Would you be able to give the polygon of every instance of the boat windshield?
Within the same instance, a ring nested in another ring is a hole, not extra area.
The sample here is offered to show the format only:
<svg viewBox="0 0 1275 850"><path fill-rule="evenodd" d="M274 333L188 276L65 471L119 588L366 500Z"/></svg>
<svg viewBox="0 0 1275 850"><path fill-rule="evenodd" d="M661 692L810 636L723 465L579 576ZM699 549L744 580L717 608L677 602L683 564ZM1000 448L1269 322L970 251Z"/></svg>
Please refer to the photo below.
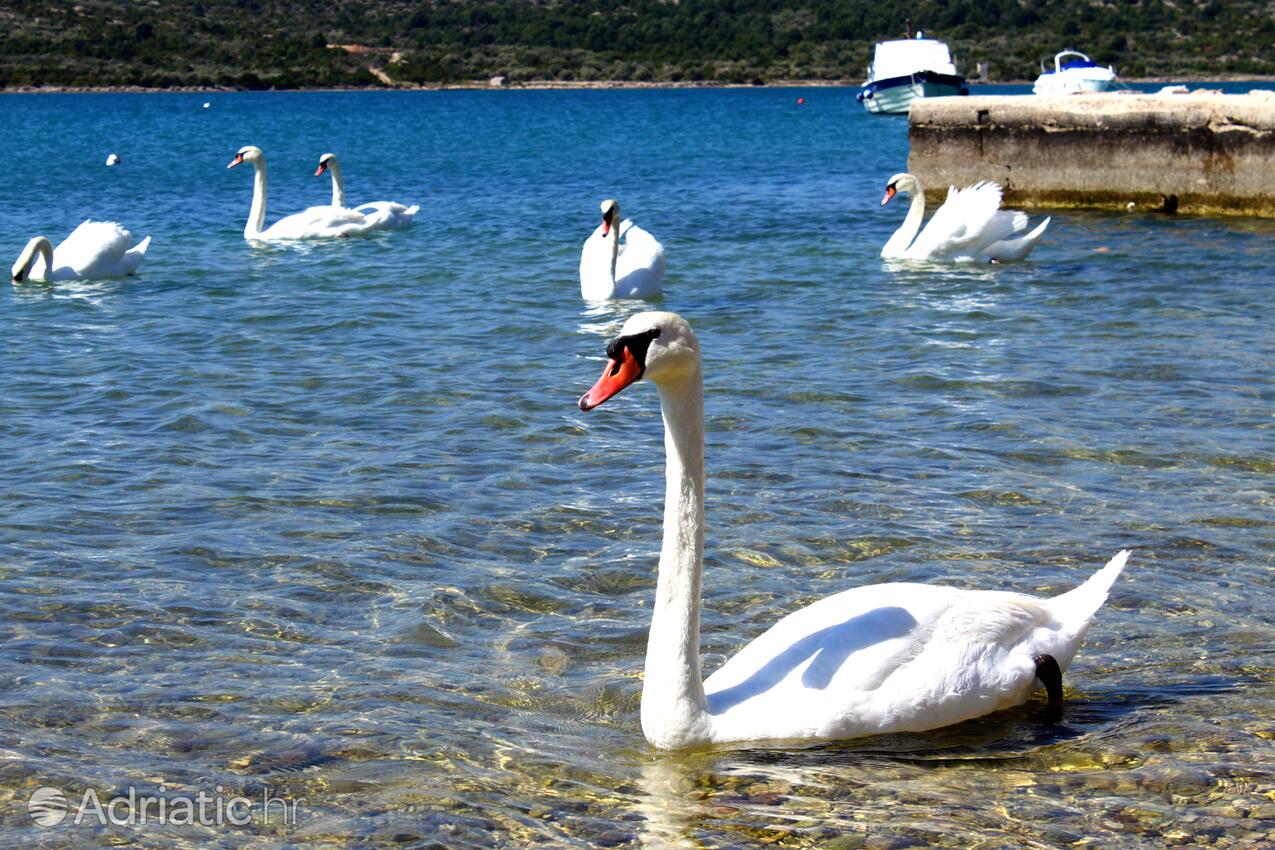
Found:
<svg viewBox="0 0 1275 850"><path fill-rule="evenodd" d="M918 38L881 42L876 45L872 70L875 80L907 75L924 70L953 75L957 73L946 43L933 39Z"/></svg>

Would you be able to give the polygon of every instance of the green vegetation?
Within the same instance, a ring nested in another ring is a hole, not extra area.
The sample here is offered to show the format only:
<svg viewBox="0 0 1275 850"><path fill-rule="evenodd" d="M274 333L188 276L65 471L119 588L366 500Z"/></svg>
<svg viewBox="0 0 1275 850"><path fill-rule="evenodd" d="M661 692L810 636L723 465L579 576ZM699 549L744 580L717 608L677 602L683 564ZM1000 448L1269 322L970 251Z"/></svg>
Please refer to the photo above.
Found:
<svg viewBox="0 0 1275 850"><path fill-rule="evenodd" d="M907 20L950 43L967 75L982 61L989 62L992 80L1033 79L1042 59L1071 46L1116 66L1123 76L1275 75L1275 15L1267 2L1201 0L963 0L893 5L869 0L480 0L345 0L341 2L246 0L9 0L0 7L0 85L310 87L436 84L481 81L500 74L515 82L589 80L746 83L790 79L844 80L862 78L875 40L902 36Z"/></svg>

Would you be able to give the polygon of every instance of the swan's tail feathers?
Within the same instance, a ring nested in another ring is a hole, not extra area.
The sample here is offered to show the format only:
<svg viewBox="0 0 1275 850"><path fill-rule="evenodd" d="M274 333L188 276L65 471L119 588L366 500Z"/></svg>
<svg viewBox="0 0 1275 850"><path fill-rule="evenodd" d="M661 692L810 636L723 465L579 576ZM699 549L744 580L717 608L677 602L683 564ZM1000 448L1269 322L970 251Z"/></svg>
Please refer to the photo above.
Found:
<svg viewBox="0 0 1275 850"><path fill-rule="evenodd" d="M411 205L405 210L405 215L412 216L416 215L420 210L420 205Z"/></svg>
<svg viewBox="0 0 1275 850"><path fill-rule="evenodd" d="M126 274L133 274L144 258L147 250L151 242L151 236L148 235L135 246L129 250L125 252L123 260L125 266Z"/></svg>
<svg viewBox="0 0 1275 850"><path fill-rule="evenodd" d="M1081 585L1049 600L1049 606L1060 620L1074 623L1087 624L1105 602L1111 587L1124 569L1131 550L1121 550L1102 568Z"/></svg>
<svg viewBox="0 0 1275 850"><path fill-rule="evenodd" d="M1003 240L987 246L984 252L991 259L1001 262L1021 261L1027 257L1046 230L1052 220L1051 216L1047 218L1029 232L1017 238ZM1024 230L1026 225L1026 213L1020 213L1024 218Z"/></svg>

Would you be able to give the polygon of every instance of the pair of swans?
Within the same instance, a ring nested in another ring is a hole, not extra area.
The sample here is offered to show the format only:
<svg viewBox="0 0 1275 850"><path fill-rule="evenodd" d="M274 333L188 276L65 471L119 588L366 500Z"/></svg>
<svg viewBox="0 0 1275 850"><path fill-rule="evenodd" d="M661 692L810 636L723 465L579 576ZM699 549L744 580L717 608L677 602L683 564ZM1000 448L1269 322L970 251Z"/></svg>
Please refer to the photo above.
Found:
<svg viewBox="0 0 1275 850"><path fill-rule="evenodd" d="M641 709L643 735L657 748L677 748L746 741L813 741L935 729L1022 703L1043 684L1053 711L1062 708L1061 678L1129 555L1124 550L1077 588L1052 598L911 583L864 585L825 598L784 617L705 680L700 679L700 611L704 529L704 416L700 350L692 329L679 315L650 311L632 316L607 348L608 362L600 378L578 403L589 411L643 377L658 388L665 425L666 483L663 542L646 657Z"/></svg>
<svg viewBox="0 0 1275 850"><path fill-rule="evenodd" d="M327 206L315 206L298 213L284 217L267 228L265 222L267 196L265 155L256 146L244 146L226 167L232 168L246 162L254 167L253 199L244 232L245 239L259 241L320 239L359 236L382 230L402 229L411 225L413 217L419 210L418 206L407 206L393 202L375 202L352 209L345 207L339 163L333 154L324 154L315 175L330 172L333 183L332 203Z"/></svg>
<svg viewBox="0 0 1275 850"><path fill-rule="evenodd" d="M939 261L1011 262L1026 259L1051 222L1049 217L1028 233L1028 216L1021 211L1001 210L1002 188L993 182L981 182L960 190L950 186L947 198L922 229L926 203L924 192L919 180L911 174L899 173L890 178L881 205L886 205L897 193L910 194L912 199L904 222L886 243L881 252L882 258Z"/></svg>
<svg viewBox="0 0 1275 850"><path fill-rule="evenodd" d="M55 248L47 237L37 236L29 240L12 267L11 274L13 282L35 281L42 282L101 279L133 275L144 258L152 238L148 236L131 248L132 234L116 222L85 220Z"/></svg>
<svg viewBox="0 0 1275 850"><path fill-rule="evenodd" d="M619 203L612 198L601 202L601 222L585 242L582 249L579 268L582 296L585 300L638 299L652 298L662 294L662 279L665 267L664 248L653 236L630 220L622 220Z"/></svg>

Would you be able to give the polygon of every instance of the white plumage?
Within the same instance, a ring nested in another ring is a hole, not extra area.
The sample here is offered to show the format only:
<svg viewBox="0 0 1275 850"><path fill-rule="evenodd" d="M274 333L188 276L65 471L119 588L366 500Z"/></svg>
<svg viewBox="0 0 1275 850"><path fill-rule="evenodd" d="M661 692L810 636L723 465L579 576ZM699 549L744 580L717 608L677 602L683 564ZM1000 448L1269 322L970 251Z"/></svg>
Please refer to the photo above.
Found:
<svg viewBox="0 0 1275 850"><path fill-rule="evenodd" d="M149 236L131 248L132 234L116 222L85 220L55 248L45 236L36 236L29 241L12 267L13 282L32 281L55 281L110 278L133 275L144 258L151 240Z"/></svg>
<svg viewBox="0 0 1275 850"><path fill-rule="evenodd" d="M602 221L585 242L582 249L579 269L582 297L587 300L636 299L652 298L662 294L662 278L665 267L665 249L653 236L630 220L622 220L618 201L608 199L601 203Z"/></svg>
<svg viewBox="0 0 1275 850"><path fill-rule="evenodd" d="M1021 211L1001 210L1002 190L998 183L980 182L963 189L950 188L946 199L921 230L926 204L924 192L919 180L911 174L901 173L890 177L882 206L899 193L911 195L912 199L906 219L882 248L881 257L891 259L1005 262L1026 259L1052 220L1048 218L1030 232L1026 232L1029 224L1028 216Z"/></svg>
<svg viewBox="0 0 1275 850"><path fill-rule="evenodd" d="M609 361L595 386L579 400L582 410L595 407L643 376L658 387L666 431L666 486L663 541L647 651L641 710L643 734L656 747L671 748L749 741L812 741L934 729L1024 702L1041 683L1037 678L1039 656L1049 655L1065 671L1130 553L1123 550L1079 587L1051 598L912 583L873 584L843 591L786 615L702 681L700 670L700 596L704 538L703 393L699 345L689 325L674 313L648 312L632 316L608 349Z"/></svg>

